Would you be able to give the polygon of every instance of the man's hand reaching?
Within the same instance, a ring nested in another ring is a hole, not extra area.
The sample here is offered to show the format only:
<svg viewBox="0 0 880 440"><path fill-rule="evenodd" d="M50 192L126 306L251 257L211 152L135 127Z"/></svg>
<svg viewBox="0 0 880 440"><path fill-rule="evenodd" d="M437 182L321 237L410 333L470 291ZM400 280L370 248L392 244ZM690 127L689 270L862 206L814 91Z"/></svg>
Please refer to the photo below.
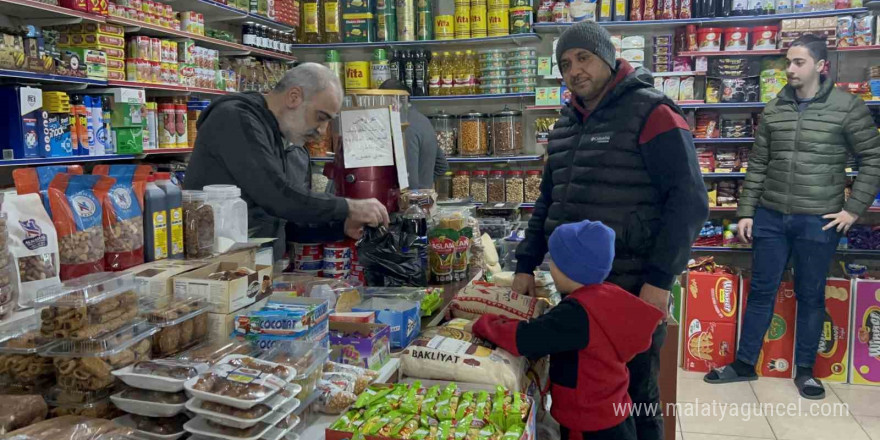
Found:
<svg viewBox="0 0 880 440"><path fill-rule="evenodd" d="M535 297L536 292L536 284L534 275L525 273L516 273L512 285L512 290L516 293Z"/></svg>
<svg viewBox="0 0 880 440"><path fill-rule="evenodd" d="M389 222L389 215L384 205L374 198L361 200L355 199L345 199L348 204L349 212L345 224L345 230L347 235L356 228L361 228L366 225L375 227L380 225L387 226Z"/></svg>

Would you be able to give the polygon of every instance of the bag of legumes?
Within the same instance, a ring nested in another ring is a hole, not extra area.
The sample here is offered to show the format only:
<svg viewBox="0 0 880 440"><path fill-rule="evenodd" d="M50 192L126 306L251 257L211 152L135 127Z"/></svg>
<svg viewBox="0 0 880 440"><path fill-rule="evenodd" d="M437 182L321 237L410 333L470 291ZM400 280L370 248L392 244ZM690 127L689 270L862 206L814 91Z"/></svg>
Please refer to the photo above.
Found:
<svg viewBox="0 0 880 440"><path fill-rule="evenodd" d="M103 225L105 269L112 271L120 271L144 263L143 203L147 178L152 168L146 165L97 165L91 172L95 175L104 175L115 179L115 183L110 189L104 203Z"/></svg>
<svg viewBox="0 0 880 440"><path fill-rule="evenodd" d="M53 220L58 236L60 260L60 277L62 281L104 270L104 242L102 221L104 201L110 189L115 183L115 179L109 177L96 175L81 175L59 174L50 183L48 194Z"/></svg>
<svg viewBox="0 0 880 440"><path fill-rule="evenodd" d="M34 295L39 289L60 283L59 274L59 265L58 242L55 228L37 193L5 195L2 205L2 212L6 214L6 222L8 233L8 249L12 256L14 272L13 280L18 292L18 308L28 308L33 306Z"/></svg>
<svg viewBox="0 0 880 440"><path fill-rule="evenodd" d="M42 201L44 208L51 219L51 211L47 194L48 188L55 176L62 173L82 175L84 171L80 165L55 165L32 168L22 168L13 170L13 178L18 194L23 194L38 193Z"/></svg>

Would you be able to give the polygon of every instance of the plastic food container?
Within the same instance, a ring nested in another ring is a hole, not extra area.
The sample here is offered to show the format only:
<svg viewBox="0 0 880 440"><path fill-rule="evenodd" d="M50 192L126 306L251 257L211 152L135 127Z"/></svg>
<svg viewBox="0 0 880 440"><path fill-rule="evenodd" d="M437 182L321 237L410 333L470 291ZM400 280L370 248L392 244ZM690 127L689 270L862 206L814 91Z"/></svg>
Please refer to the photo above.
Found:
<svg viewBox="0 0 880 440"><path fill-rule="evenodd" d="M742 27L734 27L724 29L724 51L743 51L748 50L749 34L749 29Z"/></svg>
<svg viewBox="0 0 880 440"><path fill-rule="evenodd" d="M183 391L185 382L191 378L207 372L210 367L207 363L195 363L170 359L163 359L135 364L112 372L112 374L122 380L125 384L135 388L171 393Z"/></svg>
<svg viewBox="0 0 880 440"><path fill-rule="evenodd" d="M162 393L157 391L139 390L125 390L110 397L111 401L120 409L128 413L133 414L150 417L172 417L184 411L187 398L184 393ZM165 403L173 399L174 403Z"/></svg>
<svg viewBox="0 0 880 440"><path fill-rule="evenodd" d="M8 322L0 328L0 386L4 387L13 385L27 389L43 384L54 381L54 369L52 359L38 355L55 341L51 338L43 337L40 332L40 317L36 314L20 320Z"/></svg>
<svg viewBox="0 0 880 440"><path fill-rule="evenodd" d="M481 69L480 74L480 78L493 77L505 77L507 69L506 67L502 65L503 66Z"/></svg>
<svg viewBox="0 0 880 440"><path fill-rule="evenodd" d="M265 407L262 412L256 413L261 415L252 418L240 417L241 411L236 412L230 408L230 414L219 412L203 407L207 403L198 399L190 399L186 404L186 409L195 414L213 423L238 429L246 429L256 425L262 422L268 422L273 418L278 418L279 413L289 414L300 405L300 401L293 396L287 397L277 395L261 405Z"/></svg>
<svg viewBox="0 0 880 440"><path fill-rule="evenodd" d="M721 51L721 38L722 32L721 28L700 28L697 33L699 52L706 52Z"/></svg>
<svg viewBox="0 0 880 440"><path fill-rule="evenodd" d="M184 216L184 254L187 259L194 259L211 257L214 240L215 214L212 208L207 202L207 197L203 191L185 190L182 193L182 205Z"/></svg>
<svg viewBox="0 0 880 440"><path fill-rule="evenodd" d="M282 429L277 428L272 424L261 422L249 428L241 429L219 426L211 423L203 417L198 416L183 425L186 431L197 436L203 436L225 440L278 440L286 434L292 428ZM290 414L283 414L285 415L276 416L279 421Z"/></svg>
<svg viewBox="0 0 880 440"><path fill-rule="evenodd" d="M150 440L175 440L181 437L187 433L181 426L180 431L175 433L166 435L158 434L149 431L138 429L138 423L136 419L141 416L129 414L113 419L113 422L119 425L135 430L138 437Z"/></svg>
<svg viewBox="0 0 880 440"><path fill-rule="evenodd" d="M536 77L531 75L514 75L509 77L508 81L510 86L529 86L527 85L535 86L537 82Z"/></svg>
<svg viewBox="0 0 880 440"><path fill-rule="evenodd" d="M486 156L488 153L488 117L486 114L477 112L470 112L463 115L459 118L459 127L458 131L459 141L459 152L461 156L466 157Z"/></svg>
<svg viewBox="0 0 880 440"><path fill-rule="evenodd" d="M241 409L249 409L268 400L281 391L294 395L300 391L300 387L296 385L291 385L287 383L296 373L292 369L288 369L287 377L280 378L262 371L255 371L251 368L241 368L237 366L239 362L227 363L234 359L246 359L245 363L274 368L281 365L255 359L247 356L232 355L225 358L213 367L211 371L201 376L187 380L184 386L187 392L198 399L214 402Z"/></svg>
<svg viewBox="0 0 880 440"><path fill-rule="evenodd" d="M537 56L537 50L534 48L522 47L507 51L507 57L515 57L536 58Z"/></svg>
<svg viewBox="0 0 880 440"><path fill-rule="evenodd" d="M482 87L503 87L507 85L507 81L506 77L484 77L481 79Z"/></svg>
<svg viewBox="0 0 880 440"><path fill-rule="evenodd" d="M295 396L302 401L315 390L318 381L322 376L322 368L324 364L329 358L330 354L330 350L324 346L317 344L313 344L314 348L304 355L298 356L289 356L292 358L297 357L302 360L311 361L300 368L299 366L302 362L297 362L297 374L291 382L302 387L301 391ZM282 362L278 357L269 357L283 364L288 365L288 362Z"/></svg>
<svg viewBox="0 0 880 440"><path fill-rule="evenodd" d="M121 411L117 409L108 397L109 393L106 391L92 392L85 392L66 390L56 386L50 389L44 397L50 408L49 417L58 417L66 415L74 415L90 417L111 419L120 415Z"/></svg>
<svg viewBox="0 0 880 440"><path fill-rule="evenodd" d="M778 26L757 26L751 30L751 37L753 44L753 49L758 50L769 50L776 49L777 45Z"/></svg>
<svg viewBox="0 0 880 440"><path fill-rule="evenodd" d="M506 109L502 111L492 115L492 129L491 133L492 143L492 150L496 156L513 156L519 154L522 149L522 113L518 111Z"/></svg>
<svg viewBox="0 0 880 440"><path fill-rule="evenodd" d="M454 117L448 113L440 112L430 117L436 136L438 146L448 158L457 155L456 140L456 126Z"/></svg>
<svg viewBox="0 0 880 440"><path fill-rule="evenodd" d="M177 301L162 309L150 313L147 317L148 321L156 325L160 329L152 338L153 356L157 358L167 357L204 342L208 334L208 317L207 312L211 309L211 305L201 298L190 298L186 300Z"/></svg>
<svg viewBox="0 0 880 440"><path fill-rule="evenodd" d="M67 281L61 284L40 289L35 297L35 308L47 307L41 311L42 326L41 330L47 337L50 333L55 339L65 339L73 341L84 341L101 337L128 325L140 315L140 306L136 291L134 275L130 273L116 273L102 272L87 275Z"/></svg>
<svg viewBox="0 0 880 440"><path fill-rule="evenodd" d="M254 355L258 354L259 349L247 342L224 340L218 341L211 341L192 348L177 356L177 360L193 362L203 362L210 365L214 365L227 356L231 354Z"/></svg>
<svg viewBox="0 0 880 440"><path fill-rule="evenodd" d="M507 59L506 66L510 68L520 67L533 68L537 68L537 59L532 57L512 57Z"/></svg>
<svg viewBox="0 0 880 440"><path fill-rule="evenodd" d="M501 60L503 61L506 57L506 51L501 49L489 49L491 50L486 50L478 52L478 56L480 61L489 60Z"/></svg>
<svg viewBox="0 0 880 440"><path fill-rule="evenodd" d="M214 215L214 252L224 252L236 243L242 243L247 242L248 224L248 210L246 202L241 197L241 189L234 185L207 185L203 189L207 198L207 203L212 207Z"/></svg>
<svg viewBox="0 0 880 440"><path fill-rule="evenodd" d="M291 414L298 416L300 420L299 425L294 428L290 433L302 434L306 428L312 425L320 415L315 406L322 393L319 391L315 391L308 396L296 410Z"/></svg>
<svg viewBox="0 0 880 440"><path fill-rule="evenodd" d="M141 321L118 330L102 338L83 341L63 340L49 347L42 355L55 358L53 362L58 386L66 390L85 391L105 390L113 387L117 380L110 372L149 358L151 351L150 337L158 330L155 326Z"/></svg>

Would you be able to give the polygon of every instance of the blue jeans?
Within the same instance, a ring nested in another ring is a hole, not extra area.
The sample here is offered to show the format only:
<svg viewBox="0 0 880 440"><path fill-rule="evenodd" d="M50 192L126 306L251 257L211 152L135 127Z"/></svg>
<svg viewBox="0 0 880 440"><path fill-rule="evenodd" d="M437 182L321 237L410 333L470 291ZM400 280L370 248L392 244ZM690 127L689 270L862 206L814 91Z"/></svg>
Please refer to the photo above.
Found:
<svg viewBox="0 0 880 440"><path fill-rule="evenodd" d="M758 359L765 335L771 322L777 293L787 262L791 257L794 270L794 287L797 303L797 331L795 353L795 362L797 366L812 368L815 361L825 316L824 288L826 283L826 274L839 242L839 235L835 228L824 232L822 228L829 222L817 215L788 215L759 207L754 215L752 276L748 301L743 321L737 357L741 361L754 365Z"/></svg>

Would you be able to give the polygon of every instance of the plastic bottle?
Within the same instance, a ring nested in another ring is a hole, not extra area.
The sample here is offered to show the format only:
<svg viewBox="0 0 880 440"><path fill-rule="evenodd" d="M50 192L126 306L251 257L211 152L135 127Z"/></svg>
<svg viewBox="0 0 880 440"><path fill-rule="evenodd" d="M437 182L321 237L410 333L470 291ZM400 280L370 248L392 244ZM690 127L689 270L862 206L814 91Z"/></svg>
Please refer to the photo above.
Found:
<svg viewBox="0 0 880 440"><path fill-rule="evenodd" d="M212 207L214 214L215 237L213 251L219 253L226 252L233 244L247 242L248 224L248 214L247 205L241 197L241 190L235 185L208 185L203 188L206 194L208 204Z"/></svg>
<svg viewBox="0 0 880 440"><path fill-rule="evenodd" d="M439 96L441 88L441 62L440 57L437 52L433 52L430 62L428 64L428 96Z"/></svg>
<svg viewBox="0 0 880 440"><path fill-rule="evenodd" d="M466 50L466 65L470 72L469 80L469 84L467 94L478 94L477 77L477 73L480 71L478 62L478 58L474 52L470 50Z"/></svg>
<svg viewBox="0 0 880 440"><path fill-rule="evenodd" d="M470 67L466 61L464 55L461 51L457 51L453 62L454 80L453 95L463 95L468 94L470 79L469 79L472 74Z"/></svg>
<svg viewBox="0 0 880 440"><path fill-rule="evenodd" d="M167 251L169 259L184 259L184 252L183 218L182 201L182 193L180 188L171 181L171 172L155 172L156 184L165 193L165 201L168 218Z"/></svg>
<svg viewBox="0 0 880 440"><path fill-rule="evenodd" d="M166 201L164 191L155 184L156 176L151 174L148 178L144 196L144 253L146 262L164 259L168 257L168 221Z"/></svg>
<svg viewBox="0 0 880 440"><path fill-rule="evenodd" d="M412 96L427 96L427 84L425 80L425 69L426 63L425 54L421 51L417 51L415 54L415 61L413 62L414 78L414 86L412 89Z"/></svg>
<svg viewBox="0 0 880 440"><path fill-rule="evenodd" d="M73 146L76 155L89 155L88 132L88 112L81 95L74 95L70 97L71 107L71 112L74 117L73 122L77 131L77 145Z"/></svg>
<svg viewBox="0 0 880 440"><path fill-rule="evenodd" d="M112 136L111 117L112 112L110 100L105 97L102 102L102 124L105 135L105 154L116 154L116 147Z"/></svg>
<svg viewBox="0 0 880 440"><path fill-rule="evenodd" d="M443 53L443 58L441 62L441 70L442 74L441 87L441 95L446 96L454 94L454 79L455 75L454 66L454 62L449 52L448 51Z"/></svg>

